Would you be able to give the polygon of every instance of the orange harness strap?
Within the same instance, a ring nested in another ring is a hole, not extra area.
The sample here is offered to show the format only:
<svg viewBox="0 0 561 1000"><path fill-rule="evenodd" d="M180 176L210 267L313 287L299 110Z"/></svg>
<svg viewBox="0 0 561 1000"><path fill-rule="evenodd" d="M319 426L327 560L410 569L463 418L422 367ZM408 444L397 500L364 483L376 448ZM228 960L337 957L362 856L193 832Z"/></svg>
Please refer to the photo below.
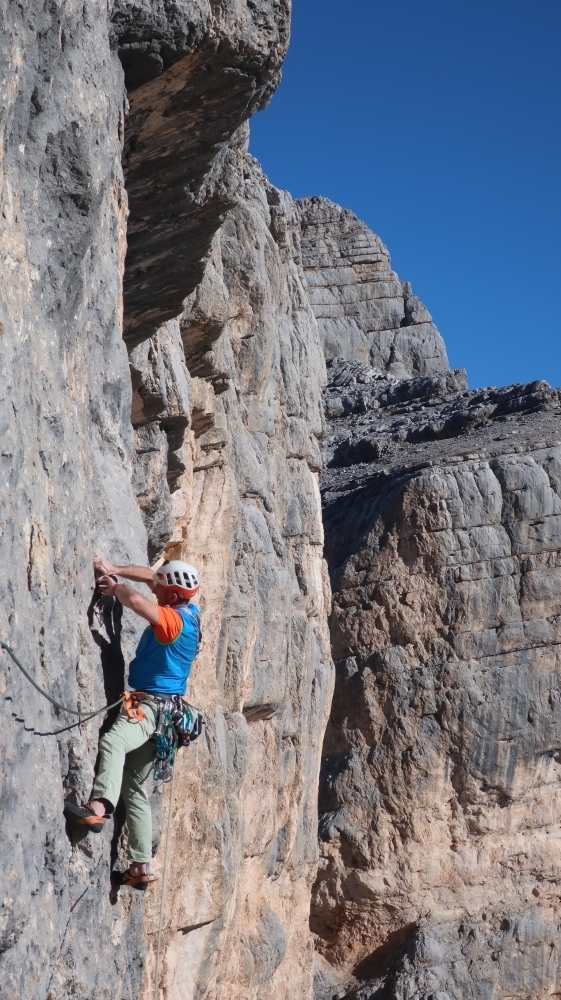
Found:
<svg viewBox="0 0 561 1000"><path fill-rule="evenodd" d="M139 702L150 696L144 692L133 692L127 691L122 693L123 700L121 712L126 715L130 721L139 722L145 720L145 714Z"/></svg>

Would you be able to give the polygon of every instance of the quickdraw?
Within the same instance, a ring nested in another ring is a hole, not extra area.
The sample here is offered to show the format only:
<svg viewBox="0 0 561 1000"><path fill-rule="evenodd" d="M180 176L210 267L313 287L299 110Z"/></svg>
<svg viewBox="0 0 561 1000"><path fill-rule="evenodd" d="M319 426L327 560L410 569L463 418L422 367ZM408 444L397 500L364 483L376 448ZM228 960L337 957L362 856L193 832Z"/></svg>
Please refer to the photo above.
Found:
<svg viewBox="0 0 561 1000"><path fill-rule="evenodd" d="M154 781L168 782L172 778L175 759L178 748L182 746L187 746L197 738L202 732L203 720L201 713L195 708L189 705L179 696L172 696L167 699L158 699L159 707L157 724L155 732L151 739L156 748L156 759L153 772Z"/></svg>
<svg viewBox="0 0 561 1000"><path fill-rule="evenodd" d="M156 758L153 773L154 782L166 782L171 780L173 773L173 767L178 744L177 736L173 722L173 699L167 699L159 703L159 710L156 730L151 739L156 748Z"/></svg>

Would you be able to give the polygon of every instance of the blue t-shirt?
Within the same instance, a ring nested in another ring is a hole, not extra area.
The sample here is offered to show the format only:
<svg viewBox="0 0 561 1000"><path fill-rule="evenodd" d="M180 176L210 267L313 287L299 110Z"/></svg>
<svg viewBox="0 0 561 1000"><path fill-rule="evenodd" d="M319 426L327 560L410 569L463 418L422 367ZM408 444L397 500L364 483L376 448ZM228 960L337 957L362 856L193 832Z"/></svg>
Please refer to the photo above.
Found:
<svg viewBox="0 0 561 1000"><path fill-rule="evenodd" d="M141 637L134 659L130 662L128 682L132 690L165 695L184 695L193 660L196 656L199 640L199 608L195 605L174 607L182 620L182 629L176 639L169 643L162 643L156 637L154 627L148 626Z"/></svg>

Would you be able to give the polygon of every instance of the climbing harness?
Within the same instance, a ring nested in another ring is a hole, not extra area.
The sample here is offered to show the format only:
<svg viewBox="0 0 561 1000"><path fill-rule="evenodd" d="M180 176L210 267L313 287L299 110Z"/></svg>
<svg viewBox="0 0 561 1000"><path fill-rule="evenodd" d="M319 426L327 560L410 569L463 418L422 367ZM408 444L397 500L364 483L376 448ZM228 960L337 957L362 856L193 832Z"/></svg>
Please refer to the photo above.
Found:
<svg viewBox="0 0 561 1000"><path fill-rule="evenodd" d="M121 708L121 713L127 716L130 722L142 722L145 718L145 713L140 704L141 701L149 697L145 692L128 691L123 693L123 702Z"/></svg>
<svg viewBox="0 0 561 1000"><path fill-rule="evenodd" d="M56 707L66 713L77 716L81 718L90 719L106 712L122 703L124 696L122 696L116 701L97 710L83 712L64 706L38 685L19 660L14 652L9 645L0 639L0 647L6 651L24 675L40 694Z"/></svg>
<svg viewBox="0 0 561 1000"><path fill-rule="evenodd" d="M159 999L160 957L167 878L170 832L174 805L175 757L178 747L188 745L201 735L204 723L202 715L199 710L185 702L179 695L166 698L157 698L159 709L156 730L152 739L156 748L156 758L153 775L155 781L171 782L169 809L167 818L160 904L159 910L154 989L154 1000ZM133 721L139 722L145 717L140 702L146 695L142 692L124 692L117 701L94 711L83 712L64 706L38 685L20 661L10 646L0 639L0 647L6 651L19 669L38 692L57 708L66 713L77 716L81 719L91 719L121 705L124 713ZM197 621L198 629L197 655L201 647L202 633L199 617L191 614L192 618ZM95 608L97 618L101 618L97 602Z"/></svg>
<svg viewBox="0 0 561 1000"><path fill-rule="evenodd" d="M202 715L196 708L183 701L181 696L175 695L166 697L139 691L128 691L123 693L121 713L127 716L129 722L138 723L145 719L145 713L141 703L147 700L155 701L157 705L156 729L150 739L156 749L156 756L153 774L154 780L166 782L171 780L175 756L179 747L187 746L200 736L204 722Z"/></svg>

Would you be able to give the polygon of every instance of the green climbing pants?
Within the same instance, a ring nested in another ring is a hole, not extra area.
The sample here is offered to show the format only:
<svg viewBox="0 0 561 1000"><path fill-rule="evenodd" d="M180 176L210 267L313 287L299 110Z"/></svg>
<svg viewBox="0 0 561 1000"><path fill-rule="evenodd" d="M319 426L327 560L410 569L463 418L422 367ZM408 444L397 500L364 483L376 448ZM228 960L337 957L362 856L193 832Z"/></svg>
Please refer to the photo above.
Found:
<svg viewBox="0 0 561 1000"><path fill-rule="evenodd" d="M152 818L147 783L155 759L155 745L149 741L156 728L158 708L156 700L148 699L141 702L146 717L139 722L129 720L126 715L120 714L111 728L100 740L99 762L92 793L92 799L107 801L114 809L121 794L125 804L129 838L129 859L138 863L150 863L152 856Z"/></svg>

